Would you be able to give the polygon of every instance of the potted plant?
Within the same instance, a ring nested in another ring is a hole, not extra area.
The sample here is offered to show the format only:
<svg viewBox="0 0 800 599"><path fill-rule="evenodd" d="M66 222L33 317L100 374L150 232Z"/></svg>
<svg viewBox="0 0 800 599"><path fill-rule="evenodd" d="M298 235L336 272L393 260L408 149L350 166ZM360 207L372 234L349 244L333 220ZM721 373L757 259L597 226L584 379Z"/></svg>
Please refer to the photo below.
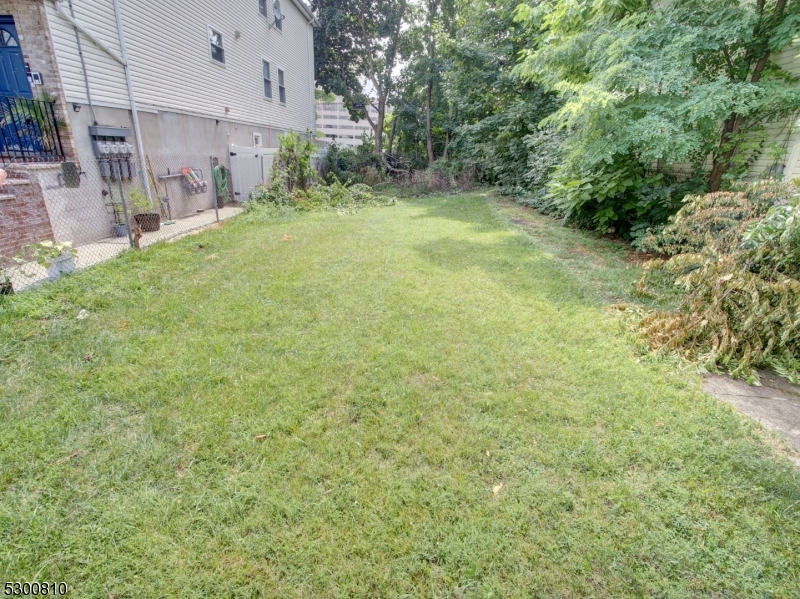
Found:
<svg viewBox="0 0 800 599"><path fill-rule="evenodd" d="M135 189L130 192L129 196L130 210L133 214L133 218L143 233L159 231L161 223L160 213L154 211L154 206L143 190ZM127 235L127 230L123 233Z"/></svg>
<svg viewBox="0 0 800 599"><path fill-rule="evenodd" d="M31 259L41 266L47 269L48 278L54 281L62 276L74 273L76 269L75 260L77 251L70 242L55 243L49 239L41 242L24 246L15 258L16 263L22 264Z"/></svg>
<svg viewBox="0 0 800 599"><path fill-rule="evenodd" d="M128 226L123 222L116 222L112 224L113 231L116 237L123 237L127 236L128 232Z"/></svg>

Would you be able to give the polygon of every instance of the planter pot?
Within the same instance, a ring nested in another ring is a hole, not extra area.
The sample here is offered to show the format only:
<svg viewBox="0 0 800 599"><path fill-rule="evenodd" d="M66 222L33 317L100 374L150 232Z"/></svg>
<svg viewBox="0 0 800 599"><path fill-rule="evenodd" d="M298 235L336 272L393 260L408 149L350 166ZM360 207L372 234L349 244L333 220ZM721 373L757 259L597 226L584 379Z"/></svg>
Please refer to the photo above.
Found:
<svg viewBox="0 0 800 599"><path fill-rule="evenodd" d="M11 281L0 282L0 295L13 295L14 293L13 286Z"/></svg>
<svg viewBox="0 0 800 599"><path fill-rule="evenodd" d="M76 269L76 266L72 254L63 254L52 261L47 271L49 279L55 280L64 275L68 275L74 273Z"/></svg>
<svg viewBox="0 0 800 599"><path fill-rule="evenodd" d="M116 237L126 237L128 234L128 226L124 224L115 224L112 225L114 233Z"/></svg>
<svg viewBox="0 0 800 599"><path fill-rule="evenodd" d="M134 215L134 219L143 233L160 231L160 214L156 213L146 213L144 214L140 214Z"/></svg>

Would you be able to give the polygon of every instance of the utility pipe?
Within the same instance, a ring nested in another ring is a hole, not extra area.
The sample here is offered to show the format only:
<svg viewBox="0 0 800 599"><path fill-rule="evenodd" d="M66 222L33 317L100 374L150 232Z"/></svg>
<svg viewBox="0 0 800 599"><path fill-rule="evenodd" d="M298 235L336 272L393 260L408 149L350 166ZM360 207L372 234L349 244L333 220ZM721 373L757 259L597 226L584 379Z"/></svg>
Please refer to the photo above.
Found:
<svg viewBox="0 0 800 599"><path fill-rule="evenodd" d="M89 108L92 116L93 125L98 125L92 101L88 76L88 72L86 66L79 31L77 27L73 25L78 52L80 59L83 72L83 75ZM68 0L70 14L74 19L74 12L72 0Z"/></svg>
<svg viewBox="0 0 800 599"><path fill-rule="evenodd" d="M55 0L54 4L57 11L68 21L78 30L82 33L102 50L122 65L127 67L127 61L113 50L101 41L85 27L71 15L69 10L64 6L61 0Z"/></svg>
<svg viewBox="0 0 800 599"><path fill-rule="evenodd" d="M149 183L149 174L146 162L146 156L142 140L134 90L127 53L121 10L119 0L113 0L114 11L117 25L121 56L124 68L131 110L134 133L139 154L139 173L143 187L149 202L155 208L151 194Z"/></svg>
<svg viewBox="0 0 800 599"><path fill-rule="evenodd" d="M153 203L151 192L148 182L149 174L146 163L144 147L141 136L135 97L126 48L125 39L119 0L113 1L120 45L120 55L101 41L84 26L72 16L70 10L65 7L62 0L54 0L56 11L102 50L124 67L128 94L131 108L133 127L140 163L139 173L143 188L149 201Z"/></svg>

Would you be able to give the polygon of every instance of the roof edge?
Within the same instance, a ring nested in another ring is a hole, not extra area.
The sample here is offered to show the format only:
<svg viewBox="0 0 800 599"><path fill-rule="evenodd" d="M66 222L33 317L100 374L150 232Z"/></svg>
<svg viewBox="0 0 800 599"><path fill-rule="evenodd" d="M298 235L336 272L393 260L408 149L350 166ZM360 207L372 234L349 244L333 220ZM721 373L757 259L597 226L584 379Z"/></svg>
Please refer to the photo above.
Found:
<svg viewBox="0 0 800 599"><path fill-rule="evenodd" d="M308 6L301 0L292 0L293 4L299 9L308 20L309 24L315 27L319 27L319 23L316 18L313 14Z"/></svg>

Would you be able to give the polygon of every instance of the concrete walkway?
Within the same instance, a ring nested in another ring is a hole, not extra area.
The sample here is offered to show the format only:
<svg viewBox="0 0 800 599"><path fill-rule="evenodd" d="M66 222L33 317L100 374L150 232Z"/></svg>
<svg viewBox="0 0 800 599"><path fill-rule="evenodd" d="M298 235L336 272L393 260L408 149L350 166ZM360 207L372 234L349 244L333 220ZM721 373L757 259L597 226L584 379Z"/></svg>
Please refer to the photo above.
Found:
<svg viewBox="0 0 800 599"><path fill-rule="evenodd" d="M159 242L181 237L193 231L213 225L216 221L216 215L212 209L177 220L171 225L162 225L160 231L149 233L144 233L140 241L140 247L144 248ZM130 248L129 239L125 237L110 237L99 241L78 246L75 262L77 269L84 269L110 259ZM32 262L20 266L7 269L16 291L23 291L48 280L46 269ZM238 207L224 207L219 210L219 220L223 221L232 218L243 210Z"/></svg>
<svg viewBox="0 0 800 599"><path fill-rule="evenodd" d="M795 452L794 461L800 465L800 386L791 384L785 379L767 371L760 371L761 386L751 386L741 380L734 380L727 376L713 375L707 376L704 383L705 390L719 399L731 405L741 412L755 419L767 428L776 432L783 437Z"/></svg>

